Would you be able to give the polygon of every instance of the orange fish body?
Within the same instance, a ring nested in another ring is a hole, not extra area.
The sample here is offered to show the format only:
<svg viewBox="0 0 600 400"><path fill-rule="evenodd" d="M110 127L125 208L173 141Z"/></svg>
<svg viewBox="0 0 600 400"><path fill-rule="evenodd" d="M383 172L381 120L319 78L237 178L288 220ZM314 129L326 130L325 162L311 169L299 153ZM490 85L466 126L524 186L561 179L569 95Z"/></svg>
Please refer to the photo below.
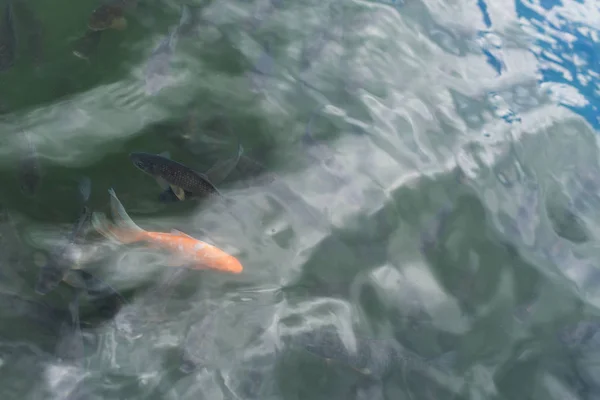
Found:
<svg viewBox="0 0 600 400"><path fill-rule="evenodd" d="M170 250L187 260L193 262L193 269L204 269L208 268L226 272L238 274L242 272L243 268L239 260L220 249L207 243L181 233L173 233L151 232L145 231L146 240L159 246Z"/></svg>
<svg viewBox="0 0 600 400"><path fill-rule="evenodd" d="M175 230L171 233L146 231L140 228L131 221L113 191L109 191L112 196L113 215L121 221L117 226L110 225L98 216L93 218L94 225L99 232L104 235L125 244L139 242L146 242L153 246L159 247L173 252L176 256L174 265L190 265L194 269L212 269L224 272L238 274L243 271L243 266L237 258L212 245Z"/></svg>

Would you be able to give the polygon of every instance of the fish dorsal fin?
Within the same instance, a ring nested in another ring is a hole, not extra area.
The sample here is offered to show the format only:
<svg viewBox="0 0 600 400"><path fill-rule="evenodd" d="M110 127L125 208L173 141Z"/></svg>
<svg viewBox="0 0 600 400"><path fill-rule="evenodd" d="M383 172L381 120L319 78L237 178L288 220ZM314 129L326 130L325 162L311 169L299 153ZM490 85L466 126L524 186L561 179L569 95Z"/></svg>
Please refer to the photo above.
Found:
<svg viewBox="0 0 600 400"><path fill-rule="evenodd" d="M131 232L142 232L143 230L138 226L134 222L129 216L121 203L118 199L114 190L109 188L111 210L113 215L113 218L117 226L122 229L125 229Z"/></svg>
<svg viewBox="0 0 600 400"><path fill-rule="evenodd" d="M171 234L179 236L181 236L192 239L196 240L196 239L187 234L180 231L176 229L172 229L171 232Z"/></svg>
<svg viewBox="0 0 600 400"><path fill-rule="evenodd" d="M168 151L164 151L158 154L158 155L168 159L170 159L170 152Z"/></svg>

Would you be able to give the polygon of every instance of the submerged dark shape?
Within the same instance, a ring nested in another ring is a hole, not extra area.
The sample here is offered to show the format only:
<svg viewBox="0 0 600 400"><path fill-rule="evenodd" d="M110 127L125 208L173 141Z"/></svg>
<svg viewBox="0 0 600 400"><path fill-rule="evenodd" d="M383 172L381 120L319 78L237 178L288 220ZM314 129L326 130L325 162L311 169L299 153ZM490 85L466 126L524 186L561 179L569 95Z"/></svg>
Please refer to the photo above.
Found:
<svg viewBox="0 0 600 400"><path fill-rule="evenodd" d="M265 87L269 78L273 77L274 73L275 61L272 55L272 40L268 40L264 45L264 49L254 63L252 70L253 71L248 74L252 84L252 90L255 92L259 92L265 89Z"/></svg>
<svg viewBox="0 0 600 400"><path fill-rule="evenodd" d="M65 277L68 272L73 266L74 261L72 256L73 246L76 242L86 231L86 226L91 220L91 211L88 206L83 206L81 213L74 225L66 243L56 248L50 255L46 264L41 268L35 288L38 294L46 294L55 289L58 285ZM90 183L89 178L84 178L80 181L79 190L80 194L84 203L89 199L90 189Z"/></svg>
<svg viewBox="0 0 600 400"><path fill-rule="evenodd" d="M596 319L597 320L583 320L573 324L564 327L557 332L556 336L559 341L568 348L573 349L580 347L591 347L600 348L600 320Z"/></svg>
<svg viewBox="0 0 600 400"><path fill-rule="evenodd" d="M213 366L217 363L219 350L216 345L216 341L219 335L216 325L216 321L219 313L223 307L219 307L210 311L202 320L191 327L188 332L183 347L182 362L179 368L185 374L193 372L196 368Z"/></svg>
<svg viewBox="0 0 600 400"><path fill-rule="evenodd" d="M207 176L196 171L186 166L161 155L141 152L135 152L130 154L130 159L137 168L157 179L162 187L166 190L170 188L179 200L183 200L189 197L221 196L219 192L213 184L209 180Z"/></svg>
<svg viewBox="0 0 600 400"><path fill-rule="evenodd" d="M273 173L269 172L265 166L257 161L253 159L246 156L241 156L238 161L236 169L246 177L251 179L254 183L263 184L267 185L275 181L278 177Z"/></svg>
<svg viewBox="0 0 600 400"><path fill-rule="evenodd" d="M159 194L158 198L160 202L165 203L171 203L180 201L176 194L175 194L171 188L168 188Z"/></svg>
<svg viewBox="0 0 600 400"><path fill-rule="evenodd" d="M120 304L127 304L126 300L120 292L103 280L96 277L87 271L79 269L75 269L68 272L68 277L69 279L67 283L75 287L85 289L89 296L95 298L100 298L113 297L119 300ZM63 279L67 282L67 276Z"/></svg>
<svg viewBox="0 0 600 400"><path fill-rule="evenodd" d="M25 194L31 196L35 195L36 192L41 180L41 169L39 163L36 149L27 132L23 131L22 134L24 136L23 140L25 149L19 164L18 171L21 191Z"/></svg>
<svg viewBox="0 0 600 400"><path fill-rule="evenodd" d="M96 49L97 49L101 39L102 31L87 30L85 34L76 41L74 47L73 54L78 57L87 60Z"/></svg>
<svg viewBox="0 0 600 400"><path fill-rule="evenodd" d="M192 33L197 25L195 15L197 11L189 5L183 4L181 7L181 14L179 22L177 26L171 28L170 32L164 37L151 54L146 65L145 74L145 91L147 95L151 96L155 95L171 83L171 78L170 72L172 59L180 36L184 35L186 36Z"/></svg>
<svg viewBox="0 0 600 400"><path fill-rule="evenodd" d="M124 6L120 1L116 1L110 4L104 4L94 10L91 15L88 22L88 29L95 31L100 31L108 29L124 30L127 26L127 22L124 16Z"/></svg>
<svg viewBox="0 0 600 400"><path fill-rule="evenodd" d="M589 233L584 220L577 215L573 210L568 207L561 207L560 205L546 204L546 211L552 227L558 236L559 236L574 243L582 244L590 240Z"/></svg>
<svg viewBox="0 0 600 400"><path fill-rule="evenodd" d="M336 166L335 153L327 144L322 143L314 137L313 130L313 124L315 119L321 111L322 107L318 106L312 111L303 136L301 140L310 158L317 163L322 163L329 167L333 166L342 169L340 166Z"/></svg>
<svg viewBox="0 0 600 400"><path fill-rule="evenodd" d="M41 269L35 288L36 292L40 294L46 294L55 289L64 278L68 271L73 267L71 258L69 252L70 246L74 244L75 240L84 232L84 227L90 220L91 216L91 212L86 206L76 222L67 243L57 248L50 256L48 261Z"/></svg>
<svg viewBox="0 0 600 400"><path fill-rule="evenodd" d="M420 238L420 250L424 253L434 248L444 232L449 218L453 210L452 203L450 202L442 207L435 215L422 232Z"/></svg>
<svg viewBox="0 0 600 400"><path fill-rule="evenodd" d="M0 17L0 72L9 70L14 64L16 56L16 47L17 41L14 18L12 1L7 1L2 9L2 14Z"/></svg>
<svg viewBox="0 0 600 400"><path fill-rule="evenodd" d="M239 162L243 154L243 148L238 140L238 150L235 156L222 160L217 161L205 174L211 183L218 184L224 181L231 173L235 169Z"/></svg>

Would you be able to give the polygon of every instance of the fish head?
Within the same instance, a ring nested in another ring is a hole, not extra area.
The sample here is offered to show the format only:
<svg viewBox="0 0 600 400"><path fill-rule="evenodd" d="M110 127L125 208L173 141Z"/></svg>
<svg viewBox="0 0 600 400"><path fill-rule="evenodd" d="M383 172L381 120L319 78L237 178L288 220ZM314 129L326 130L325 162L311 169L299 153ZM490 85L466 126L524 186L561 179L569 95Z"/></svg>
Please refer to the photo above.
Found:
<svg viewBox="0 0 600 400"><path fill-rule="evenodd" d="M233 257L232 256L228 263L228 270L233 273L238 274L239 274L243 271L243 267L242 265L237 258Z"/></svg>
<svg viewBox="0 0 600 400"><path fill-rule="evenodd" d="M74 45L73 54L78 57L84 59L88 59L91 54L96 50L100 42L102 31L88 30L84 35L77 39Z"/></svg>
<svg viewBox="0 0 600 400"><path fill-rule="evenodd" d="M220 263L219 265L219 269L225 272L236 274L240 274L243 270L243 266L242 265L238 259L232 256L228 256L225 261Z"/></svg>
<svg viewBox="0 0 600 400"><path fill-rule="evenodd" d="M207 260L201 255L198 259L202 260L193 268L202 270L204 269L217 270L223 272L235 274L239 274L243 272L243 267L237 258L228 255L224 260L222 259L216 262L212 262L212 260Z"/></svg>
<svg viewBox="0 0 600 400"><path fill-rule="evenodd" d="M179 370L185 374L189 374L196 370L197 366L197 364L190 360L184 357L180 366L179 365Z"/></svg>
<svg viewBox="0 0 600 400"><path fill-rule="evenodd" d="M208 244L198 241L195 245L193 257L197 263L194 269L211 269L234 274L240 274L243 270L243 266L237 258L222 251L218 251L218 255L214 256L207 256L205 252L205 248Z"/></svg>
<svg viewBox="0 0 600 400"><path fill-rule="evenodd" d="M130 154L130 159L134 165L139 169L151 175L155 175L158 171L158 164L154 159L154 155L146 153L138 152L134 152Z"/></svg>

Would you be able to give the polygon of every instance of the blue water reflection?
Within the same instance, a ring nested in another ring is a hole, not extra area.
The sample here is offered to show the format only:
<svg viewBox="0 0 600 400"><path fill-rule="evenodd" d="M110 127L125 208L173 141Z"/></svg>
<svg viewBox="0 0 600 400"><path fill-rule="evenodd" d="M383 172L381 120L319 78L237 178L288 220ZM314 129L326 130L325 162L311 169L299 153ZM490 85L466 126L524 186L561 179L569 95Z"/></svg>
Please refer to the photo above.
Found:
<svg viewBox="0 0 600 400"><path fill-rule="evenodd" d="M600 62L596 53L600 50L600 31L593 25L594 15L599 15L597 2L584 0L562 2L558 0L546 0L532 1L516 0L515 4L517 15L527 26L535 31L537 39L531 49L539 63L539 81L543 86L547 86L560 104L583 116L597 131L600 127L600 119L598 115L600 100Z"/></svg>
<svg viewBox="0 0 600 400"><path fill-rule="evenodd" d="M478 0L477 4L482 14L483 21L488 30L484 31L480 31L478 36L481 43L481 47L483 54L484 54L489 65L500 75L505 68L505 65L499 54L501 48L496 39L496 35L493 34L491 30L492 26L492 21L487 9L487 4L482 0Z"/></svg>

